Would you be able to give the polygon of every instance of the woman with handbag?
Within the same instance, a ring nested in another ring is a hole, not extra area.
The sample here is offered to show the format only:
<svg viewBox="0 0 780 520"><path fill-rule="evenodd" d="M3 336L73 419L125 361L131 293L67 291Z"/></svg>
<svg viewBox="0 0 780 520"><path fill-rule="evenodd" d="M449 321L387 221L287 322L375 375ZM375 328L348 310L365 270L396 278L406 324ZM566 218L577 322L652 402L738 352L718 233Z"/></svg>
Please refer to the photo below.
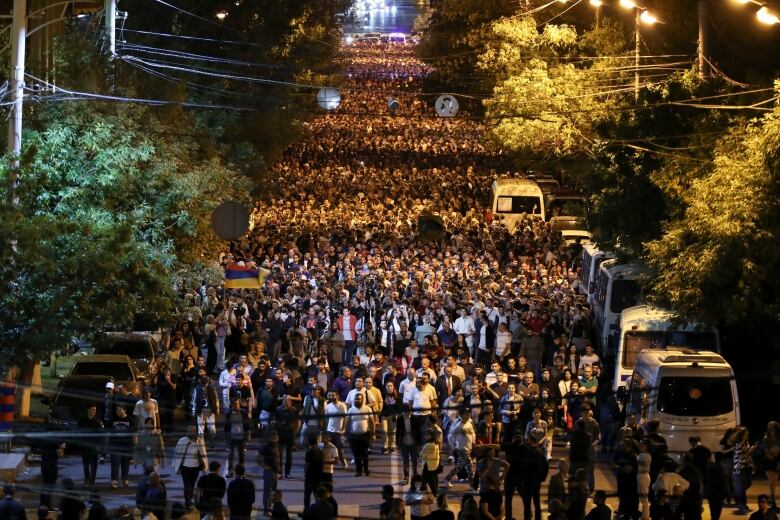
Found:
<svg viewBox="0 0 780 520"><path fill-rule="evenodd" d="M172 460L173 467L182 478L183 490L185 501L185 507L189 510L193 508L193 501L194 489L200 472L205 470L208 466L208 459L205 446L202 437L198 437L195 426L190 426L186 435L180 438L175 448Z"/></svg>

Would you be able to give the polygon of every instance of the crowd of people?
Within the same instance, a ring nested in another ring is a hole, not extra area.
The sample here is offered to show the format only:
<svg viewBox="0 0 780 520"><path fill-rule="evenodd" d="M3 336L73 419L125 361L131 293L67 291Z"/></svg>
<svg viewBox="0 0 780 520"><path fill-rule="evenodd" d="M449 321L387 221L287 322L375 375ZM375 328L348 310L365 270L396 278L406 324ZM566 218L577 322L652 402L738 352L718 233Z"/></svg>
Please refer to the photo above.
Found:
<svg viewBox="0 0 780 520"><path fill-rule="evenodd" d="M446 493L461 493L461 520L513 518L512 497L522 497L524 520L542 519L542 484L549 478L547 507L551 520L608 520L612 513L596 478L596 462L611 461L617 474L618 515L641 520L699 519L705 497L714 520L731 497L741 512L748 512L746 497L753 460L762 463L772 486L755 520L770 520L780 459L778 423L772 423L762 442L752 446L743 427L727 434L715 455L692 436L690 452L675 460L653 422L641 428L629 417L626 427L603 361L589 343L589 307L578 291L578 245L567 245L544 221L527 218L512 231L486 213L491 181L509 172L508 159L488 142L482 125L472 120L393 116L374 91L406 90L407 109L419 115L434 109L413 93L429 69L414 58L411 45L358 43L344 49L347 79L342 108L307 124L306 133L272 169L281 189L256 205L251 233L225 253L221 265L259 266L271 272L260 290L230 290L218 285L182 283L179 319L167 349L158 356L155 380L137 400L108 387L104 403L91 408L81 426L92 432L105 428L133 431L135 436L118 436L103 449L111 457L111 486L127 485L130 457L145 468L136 488L136 504L148 518L180 517L195 509L210 518L248 519L254 507L277 519L288 517L278 480L303 477L304 518L325 519L339 515L334 490L337 470L369 477L376 457L399 457L406 494L399 498L391 484L382 488L381 518L400 519L409 507L413 519L451 518ZM172 512L160 472L166 466L180 475L184 492ZM418 217L437 214L446 225L442 237L426 240L418 234ZM85 482L94 485L99 446L84 457ZM256 449L257 479L248 478L246 454L251 443ZM226 468L208 457L219 443L230 450ZM294 450L305 450L304 475L291 474ZM553 443L567 447L567 457L553 458ZM262 487L262 502L254 504L255 485ZM47 456L56 460L60 446L50 446ZM166 461L165 441L175 446ZM357 115L359 108L370 107L370 115ZM51 506L50 489L41 503ZM182 416L187 431L176 430ZM590 497L596 506L585 514ZM74 502L67 489L62 500Z"/></svg>

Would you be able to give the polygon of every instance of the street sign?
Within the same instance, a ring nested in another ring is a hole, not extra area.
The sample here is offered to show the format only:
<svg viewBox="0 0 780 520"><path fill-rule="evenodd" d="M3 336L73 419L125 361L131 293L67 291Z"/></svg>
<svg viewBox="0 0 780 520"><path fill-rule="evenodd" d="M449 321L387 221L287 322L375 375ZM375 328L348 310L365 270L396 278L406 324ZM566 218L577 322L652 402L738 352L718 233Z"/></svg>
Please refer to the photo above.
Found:
<svg viewBox="0 0 780 520"><path fill-rule="evenodd" d="M456 115L459 109L459 103L455 97L449 94L445 94L438 97L435 104L435 109L439 116L444 117L452 117Z"/></svg>
<svg viewBox="0 0 780 520"><path fill-rule="evenodd" d="M217 236L224 240L236 240L245 234L249 226L249 210L242 204L232 201L225 201L213 210L211 220L212 228Z"/></svg>
<svg viewBox="0 0 780 520"><path fill-rule="evenodd" d="M317 94L317 102L320 107L327 111L333 110L339 107L341 100L340 91L335 88L327 87L319 90Z"/></svg>

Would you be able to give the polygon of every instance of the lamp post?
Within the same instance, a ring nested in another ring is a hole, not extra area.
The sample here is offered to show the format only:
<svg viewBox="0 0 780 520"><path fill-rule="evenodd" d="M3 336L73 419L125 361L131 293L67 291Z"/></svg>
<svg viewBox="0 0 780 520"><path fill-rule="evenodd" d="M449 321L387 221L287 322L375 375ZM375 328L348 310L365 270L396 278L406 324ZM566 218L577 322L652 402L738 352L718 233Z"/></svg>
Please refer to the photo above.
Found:
<svg viewBox="0 0 780 520"><path fill-rule="evenodd" d="M624 9L633 9L635 12L635 75L634 82L635 98L637 101L639 97L640 75L639 71L640 63L641 36L640 29L641 24L652 25L660 21L647 9L638 5L634 0L620 0L619 3Z"/></svg>

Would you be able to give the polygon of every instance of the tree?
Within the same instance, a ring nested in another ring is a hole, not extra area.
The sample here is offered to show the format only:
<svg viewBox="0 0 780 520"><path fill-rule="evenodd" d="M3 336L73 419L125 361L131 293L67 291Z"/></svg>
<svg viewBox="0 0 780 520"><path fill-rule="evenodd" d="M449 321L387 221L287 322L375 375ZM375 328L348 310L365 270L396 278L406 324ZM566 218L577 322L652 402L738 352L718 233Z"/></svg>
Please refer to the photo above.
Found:
<svg viewBox="0 0 780 520"><path fill-rule="evenodd" d="M40 108L28 109L18 187L12 187L8 158L0 164L0 330L0 369L62 347L74 335L93 335L108 329L128 329L141 311L164 320L174 308L173 272L194 268L216 255L219 242L209 229L210 210L225 199L246 200L250 185L247 179L226 165L215 140L206 132L198 132L193 114L179 107L158 108L109 102L50 100ZM84 81L99 77L98 71L105 66L103 58L83 48L81 54L69 46L71 53L79 55ZM12 203L12 188L19 203Z"/></svg>
<svg viewBox="0 0 780 520"><path fill-rule="evenodd" d="M493 123L491 129L493 136L501 145L525 160L529 159L546 160L590 155L597 122L614 119L614 115L625 103L626 73L619 58L608 58L623 52L623 35L618 25L607 22L580 37L573 26L548 24L540 31L533 16L520 16L498 20L492 24L490 42L479 60L479 68L498 79L491 98L484 102L487 116ZM605 55L602 60L582 59L583 55Z"/></svg>
<svg viewBox="0 0 780 520"><path fill-rule="evenodd" d="M440 0L431 6L427 19L429 24L422 28L422 39L417 49L418 56L424 61L434 67L433 81L439 83L458 87L456 91L470 94L489 93L492 88L493 77L477 74L476 66L479 56L484 50L489 40L491 24L502 17L514 14L517 4L500 0Z"/></svg>
<svg viewBox="0 0 780 520"><path fill-rule="evenodd" d="M738 324L750 320L769 320L775 324L780 316L780 252L774 241L780 233L780 108L776 103L774 110L761 118L739 122L718 142L715 148L711 172L691 183L689 204L681 218L668 223L662 236L647 245L648 260L657 273L653 292L660 303L672 306L684 316L714 323ZM776 82L776 89L780 93L780 82Z"/></svg>

